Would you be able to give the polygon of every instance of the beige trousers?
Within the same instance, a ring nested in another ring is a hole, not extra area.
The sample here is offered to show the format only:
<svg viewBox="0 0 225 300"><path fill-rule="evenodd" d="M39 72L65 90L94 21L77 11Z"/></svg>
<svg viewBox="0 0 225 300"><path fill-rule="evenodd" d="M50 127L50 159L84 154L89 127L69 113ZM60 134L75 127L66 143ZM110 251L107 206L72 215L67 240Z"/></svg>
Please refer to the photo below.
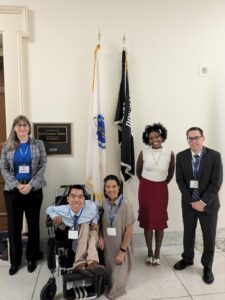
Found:
<svg viewBox="0 0 225 300"><path fill-rule="evenodd" d="M79 235L77 247L75 256L74 267L82 263L86 263L89 264L94 261L100 262L99 261L97 249L98 239L98 234L97 230L91 230L89 224L81 224L79 227Z"/></svg>

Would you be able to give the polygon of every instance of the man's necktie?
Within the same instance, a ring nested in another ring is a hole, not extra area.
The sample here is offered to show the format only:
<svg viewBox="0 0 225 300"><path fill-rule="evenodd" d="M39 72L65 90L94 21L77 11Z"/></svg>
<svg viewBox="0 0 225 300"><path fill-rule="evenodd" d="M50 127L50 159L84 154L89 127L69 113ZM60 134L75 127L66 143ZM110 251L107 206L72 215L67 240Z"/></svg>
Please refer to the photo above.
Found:
<svg viewBox="0 0 225 300"><path fill-rule="evenodd" d="M78 231L78 218L80 218L76 215L74 215L73 220L73 230ZM72 245L72 249L75 254L77 247L78 239L73 239Z"/></svg>
<svg viewBox="0 0 225 300"><path fill-rule="evenodd" d="M197 180L198 178L199 166L200 156L198 155L194 155L195 160L193 164L193 174L195 179ZM192 195L192 199L196 201L200 199L199 193L199 189L197 188L196 187L193 191Z"/></svg>

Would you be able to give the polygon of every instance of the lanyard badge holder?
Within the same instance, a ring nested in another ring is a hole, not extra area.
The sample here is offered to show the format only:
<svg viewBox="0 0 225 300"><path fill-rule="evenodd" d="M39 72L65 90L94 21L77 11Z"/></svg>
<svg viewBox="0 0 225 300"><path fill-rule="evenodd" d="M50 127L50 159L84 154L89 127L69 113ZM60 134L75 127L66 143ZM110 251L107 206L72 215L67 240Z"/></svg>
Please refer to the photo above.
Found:
<svg viewBox="0 0 225 300"><path fill-rule="evenodd" d="M70 239L77 240L78 238L78 221L83 211L83 209L82 207L80 214L78 215L74 215L73 218L73 226L71 230L69 230L68 234L68 238Z"/></svg>
<svg viewBox="0 0 225 300"><path fill-rule="evenodd" d="M121 198L120 198L118 206L116 208L114 213L112 214L111 210L111 206L108 202L108 212L110 223L110 227L107 227L107 235L110 236L116 236L116 229L117 228L113 227L114 220L116 216L118 213L120 207L122 203L122 199L123 199L121 195Z"/></svg>
<svg viewBox="0 0 225 300"><path fill-rule="evenodd" d="M193 180L190 180L190 188L193 189L198 189L199 187L198 177L199 173L200 165L202 157L202 152L198 158L197 162L192 160L192 167L194 178ZM196 157L195 159L197 159Z"/></svg>
<svg viewBox="0 0 225 300"><path fill-rule="evenodd" d="M19 173L22 174L26 174L30 173L30 166L28 165L24 162L26 155L27 155L29 146L28 145L24 153L22 151L20 147L19 151L20 149L20 153L23 161L23 164L21 165L19 165Z"/></svg>
<svg viewBox="0 0 225 300"><path fill-rule="evenodd" d="M73 240L72 243L72 249L75 254L77 248L78 242L78 222L79 218L81 215L83 211L83 209L82 207L80 214L78 216L76 215L73 216L73 225L72 230L69 230L68 234L68 238Z"/></svg>

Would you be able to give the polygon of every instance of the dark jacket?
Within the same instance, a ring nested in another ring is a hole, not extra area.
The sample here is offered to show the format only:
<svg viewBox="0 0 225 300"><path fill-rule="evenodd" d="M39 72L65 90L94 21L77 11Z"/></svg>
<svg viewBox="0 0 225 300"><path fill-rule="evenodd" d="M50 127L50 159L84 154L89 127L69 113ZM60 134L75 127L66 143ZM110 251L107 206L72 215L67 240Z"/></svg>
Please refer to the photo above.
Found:
<svg viewBox="0 0 225 300"><path fill-rule="evenodd" d="M206 213L210 214L218 210L220 206L218 193L222 184L223 176L223 169L221 157L220 153L214 150L204 147L204 153L201 161L198 178L200 199L206 204L205 211ZM194 179L192 167L192 158L191 149L187 149L177 154L176 165L176 179L177 183L182 195L182 208L184 209L193 202L192 197L192 193L193 191L190 187L190 180Z"/></svg>

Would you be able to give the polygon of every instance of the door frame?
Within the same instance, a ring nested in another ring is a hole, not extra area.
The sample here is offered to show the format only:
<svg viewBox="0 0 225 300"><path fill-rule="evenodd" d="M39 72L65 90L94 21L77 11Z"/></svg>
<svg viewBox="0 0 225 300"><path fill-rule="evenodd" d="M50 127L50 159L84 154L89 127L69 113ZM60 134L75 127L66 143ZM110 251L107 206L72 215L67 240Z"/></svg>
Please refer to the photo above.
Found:
<svg viewBox="0 0 225 300"><path fill-rule="evenodd" d="M6 122L6 133L8 137L10 131L12 123L15 117L19 114L26 114L25 109L24 88L25 84L24 79L25 78L23 70L24 70L23 65L24 64L23 57L23 38L28 38L28 10L26 7L10 6L0 6L0 32L3 37L3 47L4 67L5 89L5 100ZM14 85L14 89L10 88Z"/></svg>

